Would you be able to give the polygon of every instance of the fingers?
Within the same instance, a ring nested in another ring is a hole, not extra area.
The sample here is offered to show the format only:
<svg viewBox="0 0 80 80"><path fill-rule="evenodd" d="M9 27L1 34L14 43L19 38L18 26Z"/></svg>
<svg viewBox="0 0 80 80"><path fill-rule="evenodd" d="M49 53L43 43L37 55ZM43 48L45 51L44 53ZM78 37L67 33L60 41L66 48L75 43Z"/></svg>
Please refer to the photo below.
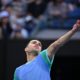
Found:
<svg viewBox="0 0 80 80"><path fill-rule="evenodd" d="M80 20L77 20L77 24L79 24L80 26Z"/></svg>
<svg viewBox="0 0 80 80"><path fill-rule="evenodd" d="M80 20L77 20L77 21L73 26L72 30L75 31L79 30L80 28Z"/></svg>
<svg viewBox="0 0 80 80"><path fill-rule="evenodd" d="M78 28L80 28L80 20L77 20L77 24L76 22Z"/></svg>

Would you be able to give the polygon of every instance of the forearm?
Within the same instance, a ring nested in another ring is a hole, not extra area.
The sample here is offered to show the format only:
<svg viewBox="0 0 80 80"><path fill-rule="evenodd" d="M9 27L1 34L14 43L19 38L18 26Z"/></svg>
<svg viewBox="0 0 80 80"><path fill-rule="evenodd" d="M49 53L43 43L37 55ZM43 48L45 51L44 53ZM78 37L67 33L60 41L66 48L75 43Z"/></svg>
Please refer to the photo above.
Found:
<svg viewBox="0 0 80 80"><path fill-rule="evenodd" d="M56 53L57 50L65 43L73 36L76 31L76 30L71 29L70 31L69 31L57 40L50 45L47 50L48 50L49 54L49 56L51 56Z"/></svg>
<svg viewBox="0 0 80 80"><path fill-rule="evenodd" d="M54 44L56 48L60 47L61 46L69 40L70 40L70 39L74 34L76 31L75 31L72 29L69 31L57 40L51 45L54 46Z"/></svg>

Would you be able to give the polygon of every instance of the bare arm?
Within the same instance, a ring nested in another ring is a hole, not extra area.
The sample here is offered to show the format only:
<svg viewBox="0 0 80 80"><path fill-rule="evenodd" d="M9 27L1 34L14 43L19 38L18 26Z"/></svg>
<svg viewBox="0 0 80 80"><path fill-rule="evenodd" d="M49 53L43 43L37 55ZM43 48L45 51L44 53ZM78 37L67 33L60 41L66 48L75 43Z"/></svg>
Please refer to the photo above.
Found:
<svg viewBox="0 0 80 80"><path fill-rule="evenodd" d="M80 21L79 19L70 31L69 31L57 40L54 42L47 48L48 54L48 55L51 59L53 56L59 48L71 38L80 27Z"/></svg>

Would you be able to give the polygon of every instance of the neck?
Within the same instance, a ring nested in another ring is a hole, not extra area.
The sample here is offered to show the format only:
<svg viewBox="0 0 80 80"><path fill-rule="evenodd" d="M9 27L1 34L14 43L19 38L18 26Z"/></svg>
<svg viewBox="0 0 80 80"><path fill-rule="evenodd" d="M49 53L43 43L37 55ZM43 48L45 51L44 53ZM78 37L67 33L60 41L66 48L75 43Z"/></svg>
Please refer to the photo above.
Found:
<svg viewBox="0 0 80 80"><path fill-rule="evenodd" d="M37 56L35 56L31 54L27 54L27 61L31 61Z"/></svg>

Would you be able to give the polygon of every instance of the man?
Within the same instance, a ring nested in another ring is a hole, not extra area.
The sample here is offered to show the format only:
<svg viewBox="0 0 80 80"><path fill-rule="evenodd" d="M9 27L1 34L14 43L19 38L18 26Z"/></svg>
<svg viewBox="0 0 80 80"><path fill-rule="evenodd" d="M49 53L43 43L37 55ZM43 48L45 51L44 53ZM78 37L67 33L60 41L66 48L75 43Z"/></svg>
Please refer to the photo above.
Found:
<svg viewBox="0 0 80 80"><path fill-rule="evenodd" d="M50 80L50 71L53 60L56 52L60 47L72 37L73 34L74 36L74 34L78 29L79 31L80 25L80 20L78 20L71 30L65 34L57 40L51 44L48 48L42 51L41 52L42 46L42 45L40 41L36 40L31 40L25 49L25 51L27 55L27 60L29 62L19 67L15 70L14 79L15 80Z"/></svg>

